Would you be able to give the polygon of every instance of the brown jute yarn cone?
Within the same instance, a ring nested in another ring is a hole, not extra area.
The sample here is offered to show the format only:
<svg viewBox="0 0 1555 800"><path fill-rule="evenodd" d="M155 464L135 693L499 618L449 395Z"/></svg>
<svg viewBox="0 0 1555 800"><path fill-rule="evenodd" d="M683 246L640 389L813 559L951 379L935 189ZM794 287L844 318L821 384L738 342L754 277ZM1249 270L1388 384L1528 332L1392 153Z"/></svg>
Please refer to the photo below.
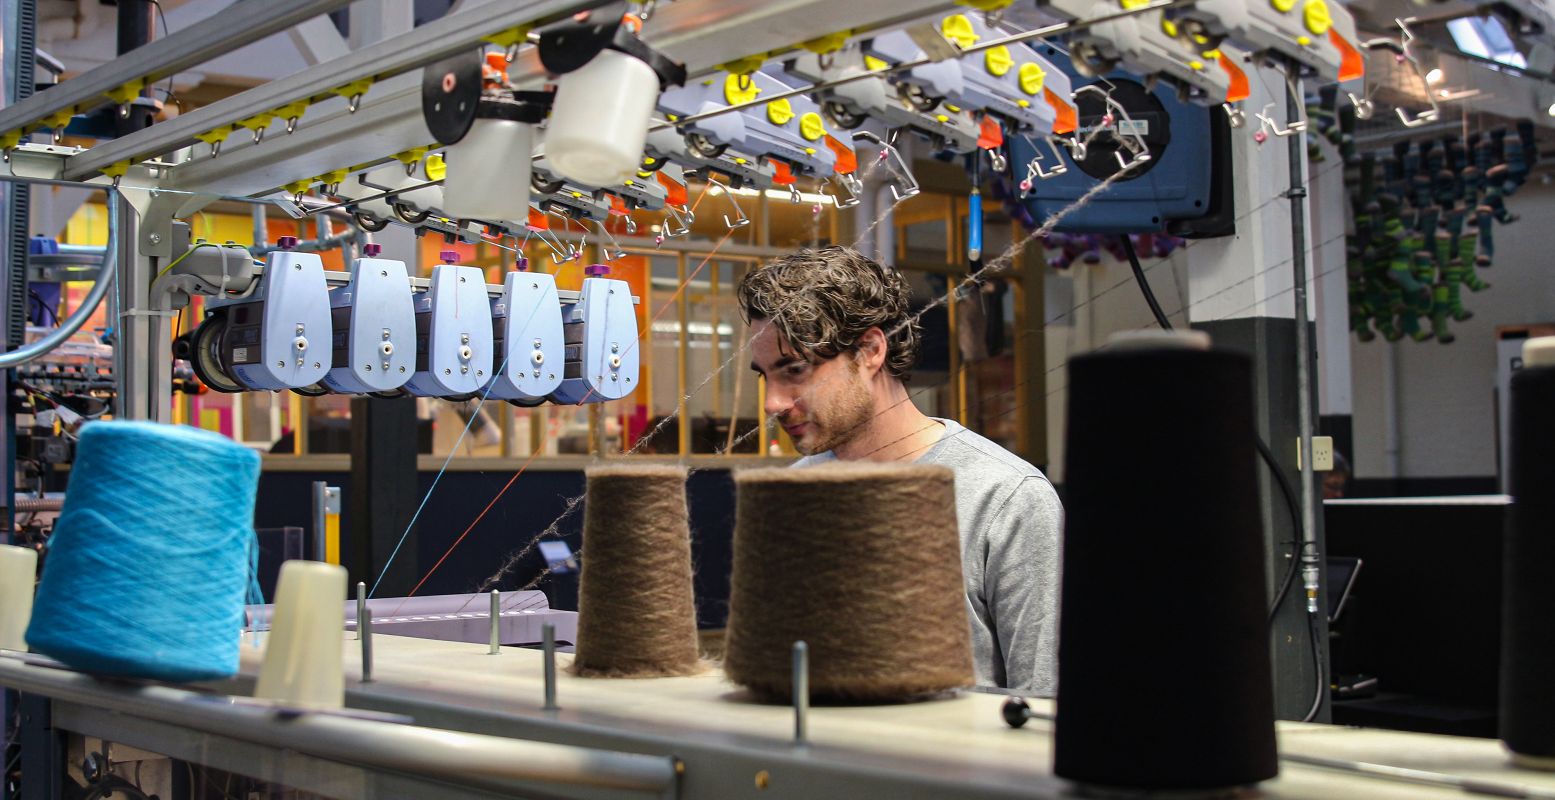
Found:
<svg viewBox="0 0 1555 800"><path fill-rule="evenodd" d="M698 648L684 468L656 465L594 467L587 471L577 642L573 671L583 677L650 677L688 675L701 670Z"/></svg>
<svg viewBox="0 0 1555 800"><path fill-rule="evenodd" d="M811 697L833 702L887 702L911 699L974 683L952 472L944 467L889 464L832 464L802 469L756 469L736 471L737 501L730 608L724 669L728 678L766 700L785 701L791 697L792 644L798 639L808 643Z"/></svg>

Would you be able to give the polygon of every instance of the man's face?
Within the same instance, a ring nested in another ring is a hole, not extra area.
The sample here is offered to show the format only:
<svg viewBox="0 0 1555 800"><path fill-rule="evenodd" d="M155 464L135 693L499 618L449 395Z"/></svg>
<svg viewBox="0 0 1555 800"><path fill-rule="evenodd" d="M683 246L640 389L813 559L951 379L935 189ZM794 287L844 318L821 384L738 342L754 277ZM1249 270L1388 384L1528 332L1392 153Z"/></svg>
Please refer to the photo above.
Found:
<svg viewBox="0 0 1555 800"><path fill-rule="evenodd" d="M854 358L846 354L812 364L790 346L768 320L754 320L751 329L752 369L766 378L766 414L776 418L791 438L800 454L810 455L831 450L862 432L873 411L871 393Z"/></svg>

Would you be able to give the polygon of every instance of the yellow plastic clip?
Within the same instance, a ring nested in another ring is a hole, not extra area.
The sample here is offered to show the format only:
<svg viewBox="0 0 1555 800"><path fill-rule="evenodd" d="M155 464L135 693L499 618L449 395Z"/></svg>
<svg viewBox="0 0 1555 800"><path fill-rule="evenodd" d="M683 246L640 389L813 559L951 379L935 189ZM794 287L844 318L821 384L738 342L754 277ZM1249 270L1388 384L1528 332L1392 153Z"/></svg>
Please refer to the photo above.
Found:
<svg viewBox="0 0 1555 800"><path fill-rule="evenodd" d="M439 154L430 155L426 160L426 174L429 180L436 181L443 180L446 174L446 165L443 156Z"/></svg>
<svg viewBox="0 0 1555 800"><path fill-rule="evenodd" d="M499 47L508 48L521 44L526 41L529 33L532 29L533 25L522 25L484 37L484 41Z"/></svg>
<svg viewBox="0 0 1555 800"><path fill-rule="evenodd" d="M22 131L18 129L6 133L0 136L0 150L10 150L15 148L20 142L22 135Z"/></svg>
<svg viewBox="0 0 1555 800"><path fill-rule="evenodd" d="M227 138L234 130L234 126L230 125L226 125L211 130L204 133L195 135L196 139L214 147L217 146Z"/></svg>
<svg viewBox="0 0 1555 800"><path fill-rule="evenodd" d="M276 117L286 120L287 124L287 133L291 133L295 128L296 123L303 115L310 104L310 100L304 99L278 107L271 112Z"/></svg>
<svg viewBox="0 0 1555 800"><path fill-rule="evenodd" d="M345 179L349 173L348 169L337 169L317 176L315 180L326 185L334 185L339 183Z"/></svg>
<svg viewBox="0 0 1555 800"><path fill-rule="evenodd" d="M284 187L288 193L294 196L299 196L303 194L310 188L313 183L313 179L304 179L286 184Z"/></svg>
<svg viewBox="0 0 1555 800"><path fill-rule="evenodd" d="M800 43L800 47L810 52L818 54L825 54L835 52L845 46L848 39L852 34L852 29L835 32Z"/></svg>
<svg viewBox="0 0 1555 800"><path fill-rule="evenodd" d="M355 113L362 98L374 83L374 79L369 77L354 81L331 90L331 94L348 100L350 113Z"/></svg>
<svg viewBox="0 0 1555 800"><path fill-rule="evenodd" d="M108 97L116 103L123 105L131 103L146 86L144 78L129 82L106 93Z"/></svg>
<svg viewBox="0 0 1555 800"><path fill-rule="evenodd" d="M736 76L746 76L758 70L764 64L767 57L767 53L758 53L718 65L718 69Z"/></svg>
<svg viewBox="0 0 1555 800"><path fill-rule="evenodd" d="M268 126L274 120L275 116L273 113L264 112L238 121L237 125L253 132L257 134Z"/></svg>
<svg viewBox="0 0 1555 800"><path fill-rule="evenodd" d="M957 0L956 4L962 6L985 12L996 11L1007 8L1013 4L1014 0Z"/></svg>

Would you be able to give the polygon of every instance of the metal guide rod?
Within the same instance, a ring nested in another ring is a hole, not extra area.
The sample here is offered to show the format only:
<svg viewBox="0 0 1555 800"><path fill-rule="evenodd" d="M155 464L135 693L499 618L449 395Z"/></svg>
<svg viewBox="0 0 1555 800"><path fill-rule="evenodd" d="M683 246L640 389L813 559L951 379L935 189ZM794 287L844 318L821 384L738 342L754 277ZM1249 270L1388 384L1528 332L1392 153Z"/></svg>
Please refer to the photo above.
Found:
<svg viewBox="0 0 1555 800"><path fill-rule="evenodd" d="M765 105L769 103L870 78L879 77L934 63L933 59L926 57L834 79L819 81L806 86L765 95L760 98L686 116L672 122L664 122L651 127L650 131L678 127L728 113ZM1060 23L984 41L961 50L963 56L998 47L1066 33L1139 14L1191 5L1194 0L1156 0L1147 4L1109 13L1086 19Z"/></svg>
<svg viewBox="0 0 1555 800"><path fill-rule="evenodd" d="M267 0L263 2L234 2L216 14L136 48L79 76L61 82L0 110L0 132L8 132L43 121L59 112L84 112L110 101L108 94L138 80L147 85L317 16L347 6L351 0Z"/></svg>
<svg viewBox="0 0 1555 800"><path fill-rule="evenodd" d="M547 622L542 625L542 641L544 686L543 709L549 711L560 710L556 700L557 690L556 657L555 627L553 623Z"/></svg>
<svg viewBox="0 0 1555 800"><path fill-rule="evenodd" d="M362 620L366 617L367 600L366 596L367 588L366 583L359 581L356 585L356 608L357 612L356 623L356 637L359 641L363 638L362 627Z"/></svg>
<svg viewBox="0 0 1555 800"><path fill-rule="evenodd" d="M807 645L803 640L794 642L792 649L792 674L791 678L794 710L794 739L796 744L804 744L807 740L807 721L810 703L808 649Z"/></svg>
<svg viewBox="0 0 1555 800"><path fill-rule="evenodd" d="M231 698L150 684L125 685L105 682L75 671L28 664L18 658L0 656L0 685L62 701L323 758L408 773L441 777L459 785L497 781L539 781L559 786L588 787L659 793L674 785L677 778L673 758L517 739L352 717L349 712L280 713L275 708Z"/></svg>
<svg viewBox="0 0 1555 800"><path fill-rule="evenodd" d="M195 136L294 102L329 94L333 89L364 79L378 79L415 69L470 49L488 37L526 24L543 24L604 4L604 0L538 0L526 4L493 3L448 15L406 33L353 52L341 58L266 83L130 135L101 144L68 159L63 176L70 180L88 177L113 164L166 153L195 142ZM235 24L223 14L212 18L223 25ZM262 11L272 4L255 3Z"/></svg>
<svg viewBox="0 0 1555 800"><path fill-rule="evenodd" d="M372 612L371 607L364 604L357 622L357 626L361 643L361 682L366 683L372 681L373 652L372 647Z"/></svg>
<svg viewBox="0 0 1555 800"><path fill-rule="evenodd" d="M322 562L326 561L327 546L326 542L327 490L328 486L327 481L313 481L312 488L313 533L313 551L311 555L312 560Z"/></svg>
<svg viewBox="0 0 1555 800"><path fill-rule="evenodd" d="M501 605L500 590L493 589L490 593L490 602L489 623L490 631L489 654L494 655L501 654L500 641Z"/></svg>

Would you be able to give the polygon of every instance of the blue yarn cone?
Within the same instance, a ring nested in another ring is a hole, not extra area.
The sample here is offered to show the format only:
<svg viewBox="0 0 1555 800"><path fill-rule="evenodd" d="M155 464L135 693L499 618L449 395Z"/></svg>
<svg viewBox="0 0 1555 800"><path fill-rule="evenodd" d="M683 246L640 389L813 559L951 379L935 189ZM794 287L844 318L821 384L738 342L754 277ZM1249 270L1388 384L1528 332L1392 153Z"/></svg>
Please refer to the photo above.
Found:
<svg viewBox="0 0 1555 800"><path fill-rule="evenodd" d="M218 679L236 674L239 662L239 639L257 548L252 523L260 464L259 454L220 435L186 426L111 421L88 424L82 431L63 510L52 536L26 639L31 648L83 671L117 676L179 681Z"/></svg>

